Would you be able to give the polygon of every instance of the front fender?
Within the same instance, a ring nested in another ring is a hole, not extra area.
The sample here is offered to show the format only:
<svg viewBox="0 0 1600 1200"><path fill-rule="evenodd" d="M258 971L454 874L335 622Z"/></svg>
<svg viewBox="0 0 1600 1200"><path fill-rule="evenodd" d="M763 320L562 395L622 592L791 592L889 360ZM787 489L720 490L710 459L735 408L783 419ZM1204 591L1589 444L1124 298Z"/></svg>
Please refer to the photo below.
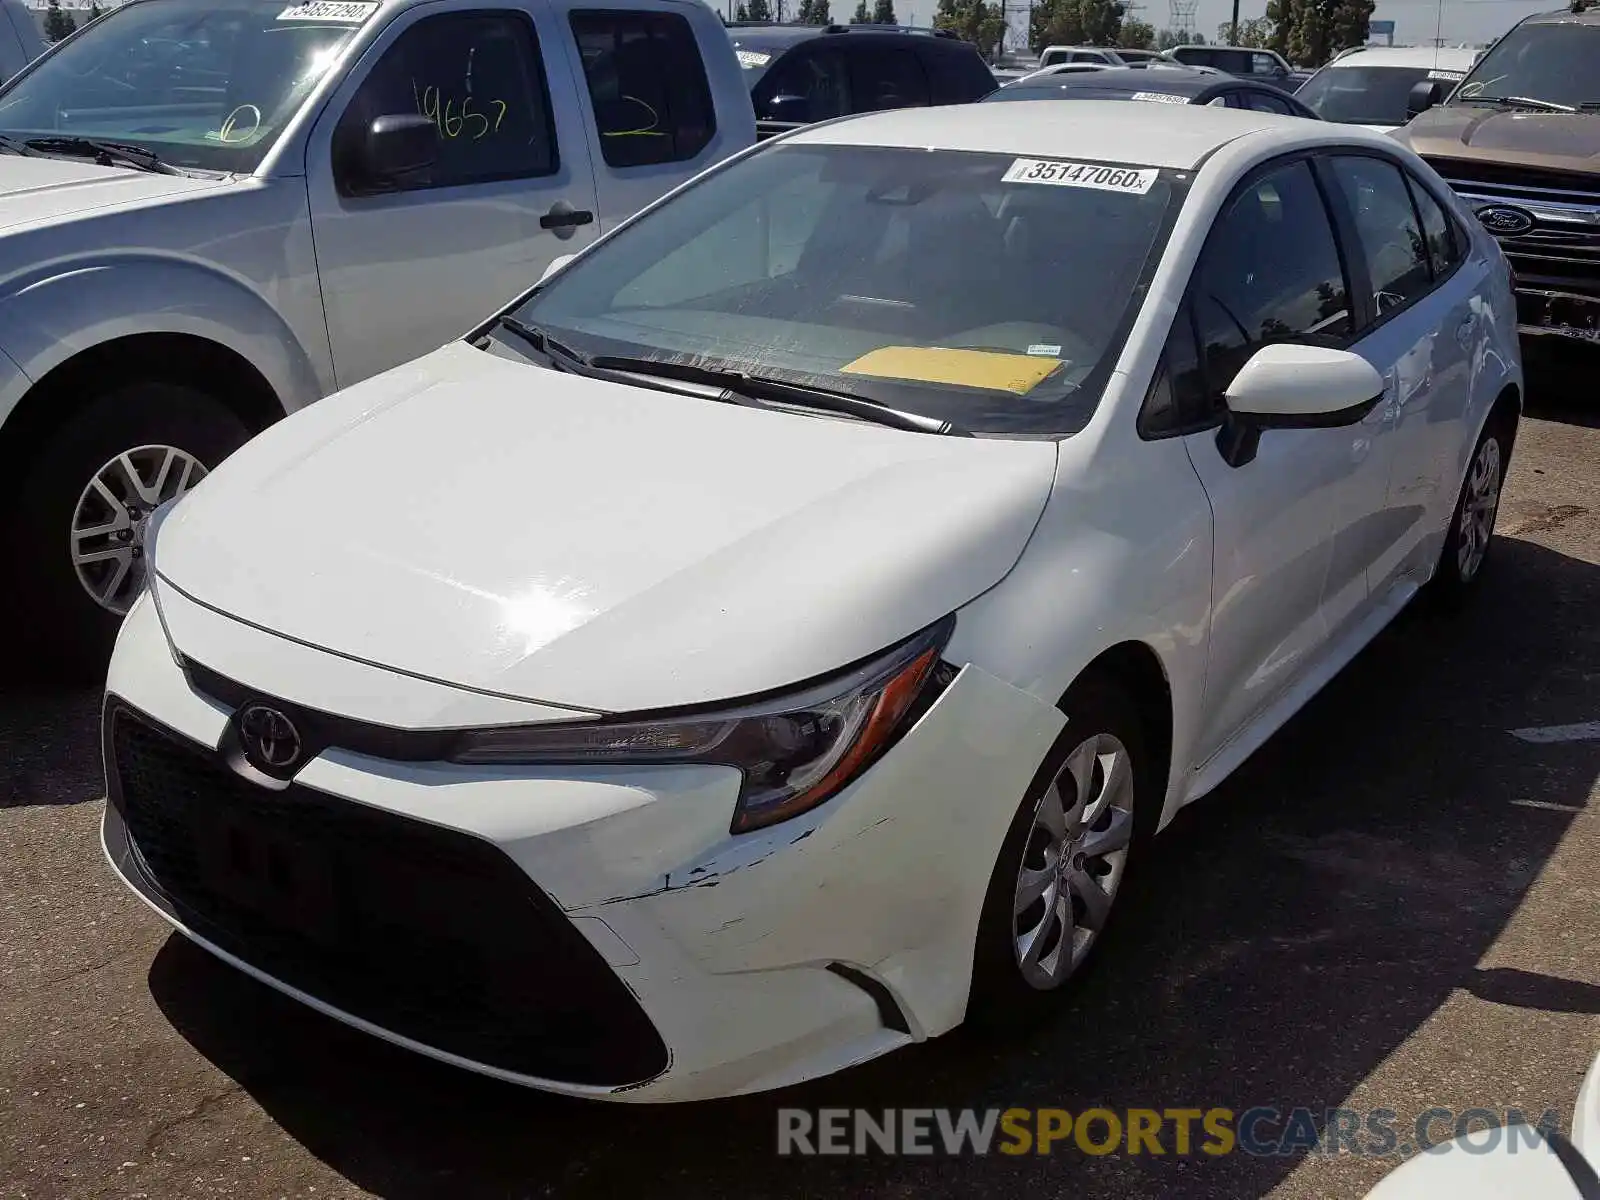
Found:
<svg viewBox="0 0 1600 1200"><path fill-rule="evenodd" d="M30 380L36 381L77 354L114 339L141 334L184 334L207 339L239 354L260 372L289 413L331 391L332 381L320 378L305 347L273 306L245 282L211 267L175 258L150 254L61 264L8 280L0 289L0 346ZM8 415L17 398L0 392L0 422Z"/></svg>

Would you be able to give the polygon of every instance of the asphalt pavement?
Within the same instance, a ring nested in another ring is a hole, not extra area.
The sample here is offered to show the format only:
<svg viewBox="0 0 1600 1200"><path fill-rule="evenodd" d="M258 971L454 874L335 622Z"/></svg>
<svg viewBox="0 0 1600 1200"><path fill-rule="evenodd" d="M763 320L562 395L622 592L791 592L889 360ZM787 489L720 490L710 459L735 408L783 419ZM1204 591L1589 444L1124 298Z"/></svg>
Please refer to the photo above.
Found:
<svg viewBox="0 0 1600 1200"><path fill-rule="evenodd" d="M243 977L177 937L112 879L98 848L101 794L94 693L0 692L0 1197L617 1197L1069 1197L1359 1198L1397 1160L1345 1154L1088 1155L1071 1146L1044 1156L777 1158L778 1107L1313 1108L1394 1109L1403 1125L1432 1106L1569 1114L1585 1067L1600 1046L1600 740L1528 741L1510 731L1600 721L1600 388L1575 382L1547 388L1522 428L1486 587L1472 611L1450 620L1409 611L1217 793L1186 811L1164 836L1098 965L1046 1027L995 1042L958 1033L785 1094L694 1106L646 1108L565 1101L481 1079L381 1044L312 1013Z"/></svg>

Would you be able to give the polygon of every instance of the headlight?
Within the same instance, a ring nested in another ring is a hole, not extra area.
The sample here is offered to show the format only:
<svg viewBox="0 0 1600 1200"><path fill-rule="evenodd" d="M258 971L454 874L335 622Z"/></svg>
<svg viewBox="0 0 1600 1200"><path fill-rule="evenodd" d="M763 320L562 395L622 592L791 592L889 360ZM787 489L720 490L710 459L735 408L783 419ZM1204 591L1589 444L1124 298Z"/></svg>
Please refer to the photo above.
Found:
<svg viewBox="0 0 1600 1200"><path fill-rule="evenodd" d="M728 765L740 769L744 775L730 831L742 833L780 822L822 804L876 760L932 701L955 673L938 658L955 624L949 617L900 644L827 680L796 691L723 709L671 714L640 720L555 724L472 731L461 735L451 759L473 764L688 763Z"/></svg>

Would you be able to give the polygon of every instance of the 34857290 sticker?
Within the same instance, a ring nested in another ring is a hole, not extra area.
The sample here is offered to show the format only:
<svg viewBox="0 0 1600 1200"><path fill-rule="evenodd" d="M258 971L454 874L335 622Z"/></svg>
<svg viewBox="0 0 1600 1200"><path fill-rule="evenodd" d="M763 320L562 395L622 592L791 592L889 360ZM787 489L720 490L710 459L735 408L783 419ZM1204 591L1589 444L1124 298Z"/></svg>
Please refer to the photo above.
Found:
<svg viewBox="0 0 1600 1200"><path fill-rule="evenodd" d="M1158 169L1112 166L1027 158L1017 158L1002 176L1002 182L1037 184L1094 189L1142 195L1149 191L1158 177Z"/></svg>
<svg viewBox="0 0 1600 1200"><path fill-rule="evenodd" d="M285 7L277 16L277 21L315 21L359 24L370 18L380 6L377 0L310 0L310 2Z"/></svg>

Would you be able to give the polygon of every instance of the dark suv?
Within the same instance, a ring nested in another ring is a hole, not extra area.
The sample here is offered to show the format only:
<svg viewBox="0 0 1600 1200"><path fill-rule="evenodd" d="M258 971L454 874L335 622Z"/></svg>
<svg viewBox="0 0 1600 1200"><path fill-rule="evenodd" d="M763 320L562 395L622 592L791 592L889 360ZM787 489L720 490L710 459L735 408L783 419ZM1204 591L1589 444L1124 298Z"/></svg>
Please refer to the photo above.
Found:
<svg viewBox="0 0 1600 1200"><path fill-rule="evenodd" d="M751 93L760 137L768 137L791 128L844 115L890 109L973 102L993 91L997 82L974 46L943 31L876 25L786 25L734 23L727 28Z"/></svg>

